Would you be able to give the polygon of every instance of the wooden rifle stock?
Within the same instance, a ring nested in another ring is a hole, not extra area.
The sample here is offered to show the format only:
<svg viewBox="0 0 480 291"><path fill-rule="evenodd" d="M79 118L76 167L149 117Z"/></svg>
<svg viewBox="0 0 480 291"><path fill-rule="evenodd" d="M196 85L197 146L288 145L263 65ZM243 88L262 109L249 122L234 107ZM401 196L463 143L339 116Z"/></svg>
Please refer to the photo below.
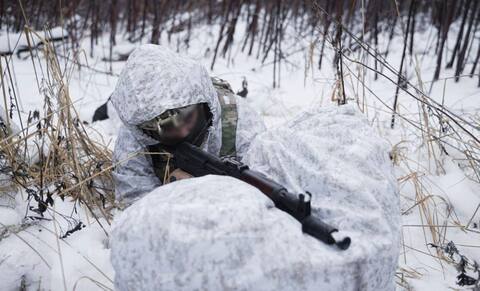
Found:
<svg viewBox="0 0 480 291"><path fill-rule="evenodd" d="M312 215L311 210L311 194L307 192L298 195L290 193L285 187L262 174L251 169L247 166L231 158L222 159L203 150L189 143L183 142L171 148L170 152L173 154L173 161L176 168L179 168L195 177L198 177L211 174L216 175L224 175L233 177L241 180L255 187L271 199L277 208L288 213L296 219L302 224L302 231L328 244L334 244L344 251L349 247L351 240L348 236L338 241L331 235L339 230L324 222L319 218Z"/></svg>

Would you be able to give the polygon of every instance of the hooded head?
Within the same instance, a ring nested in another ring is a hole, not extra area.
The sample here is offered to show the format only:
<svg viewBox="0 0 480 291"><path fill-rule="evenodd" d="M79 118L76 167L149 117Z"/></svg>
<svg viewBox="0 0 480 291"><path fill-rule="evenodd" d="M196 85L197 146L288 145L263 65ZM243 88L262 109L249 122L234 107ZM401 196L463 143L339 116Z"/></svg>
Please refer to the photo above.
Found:
<svg viewBox="0 0 480 291"><path fill-rule="evenodd" d="M214 88L209 75L204 66L195 61L177 54L160 45L145 44L139 47L132 52L120 76L111 98L112 103L122 121L136 136L138 140L146 144L153 144L158 142L144 134L138 129L139 125L155 118L168 110L179 108L194 104L206 103L212 116L212 126L210 127L205 147L212 153L218 151L220 138L220 105L217 98L217 94Z"/></svg>

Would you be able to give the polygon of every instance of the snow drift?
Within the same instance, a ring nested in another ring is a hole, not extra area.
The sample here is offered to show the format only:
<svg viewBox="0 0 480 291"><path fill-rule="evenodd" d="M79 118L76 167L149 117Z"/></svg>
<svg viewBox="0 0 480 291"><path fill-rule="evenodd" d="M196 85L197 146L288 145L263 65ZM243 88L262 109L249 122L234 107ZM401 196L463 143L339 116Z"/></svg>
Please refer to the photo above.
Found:
<svg viewBox="0 0 480 291"><path fill-rule="evenodd" d="M284 184L291 191L310 191L313 195L313 212L352 238L352 246L346 251L338 250L302 233L299 222L285 213L273 207L273 203L258 190L247 184L229 177L209 176L180 181L157 188L116 217L111 238L111 258L115 271L115 285L117 290L394 290L393 278L397 262L399 242L399 202L396 184L387 152L389 146L376 136L366 120L351 106L310 109L287 124L259 135L252 143L243 160L253 168Z"/></svg>

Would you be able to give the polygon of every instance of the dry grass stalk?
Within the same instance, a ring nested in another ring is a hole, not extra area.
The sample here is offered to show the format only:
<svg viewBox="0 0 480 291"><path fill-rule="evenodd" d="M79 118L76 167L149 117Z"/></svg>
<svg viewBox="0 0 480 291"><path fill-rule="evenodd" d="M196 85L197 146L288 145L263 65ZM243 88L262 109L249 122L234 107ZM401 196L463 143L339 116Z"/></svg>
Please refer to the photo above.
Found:
<svg viewBox="0 0 480 291"><path fill-rule="evenodd" d="M91 138L73 106L68 87L68 64L61 65L53 45L32 30L26 27L25 32L29 40L32 33L44 43L42 50L45 66L41 67L40 56L35 63L32 46L30 47L32 63L39 80L39 90L42 94L44 99L43 117L38 113L30 116L27 125L23 127L20 133L3 137L0 142L0 151L7 157L15 183L26 191L30 199L34 199L39 204L35 211L42 216L44 211L53 205L53 196L58 195L63 198L67 197L87 207L96 220L101 216L109 223L111 216L110 212L115 205L111 172L112 167L111 152L106 146L102 145ZM14 85L8 82L9 78L2 78L2 89L10 88ZM28 131L36 126L33 132Z"/></svg>

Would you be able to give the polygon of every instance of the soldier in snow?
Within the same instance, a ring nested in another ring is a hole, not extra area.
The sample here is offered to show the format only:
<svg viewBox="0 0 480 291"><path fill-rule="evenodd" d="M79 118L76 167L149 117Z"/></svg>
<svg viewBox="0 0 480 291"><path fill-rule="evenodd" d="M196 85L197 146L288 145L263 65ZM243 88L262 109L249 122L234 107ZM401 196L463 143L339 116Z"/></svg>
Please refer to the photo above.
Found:
<svg viewBox="0 0 480 291"><path fill-rule="evenodd" d="M117 165L113 173L115 184L115 193L117 200L130 204L155 188L169 182L179 179L190 177L187 173L173 167L169 161L171 157L167 154L162 154L164 146L173 146L182 141L188 141L215 155L222 156L235 156L240 159L254 137L265 128L259 116L248 105L245 100L235 95L227 83L219 79L211 78L204 66L195 61L179 55L161 46L148 44L137 48L130 56L120 76L116 87L111 97L111 101L123 123L119 133L114 152L114 161Z"/></svg>

